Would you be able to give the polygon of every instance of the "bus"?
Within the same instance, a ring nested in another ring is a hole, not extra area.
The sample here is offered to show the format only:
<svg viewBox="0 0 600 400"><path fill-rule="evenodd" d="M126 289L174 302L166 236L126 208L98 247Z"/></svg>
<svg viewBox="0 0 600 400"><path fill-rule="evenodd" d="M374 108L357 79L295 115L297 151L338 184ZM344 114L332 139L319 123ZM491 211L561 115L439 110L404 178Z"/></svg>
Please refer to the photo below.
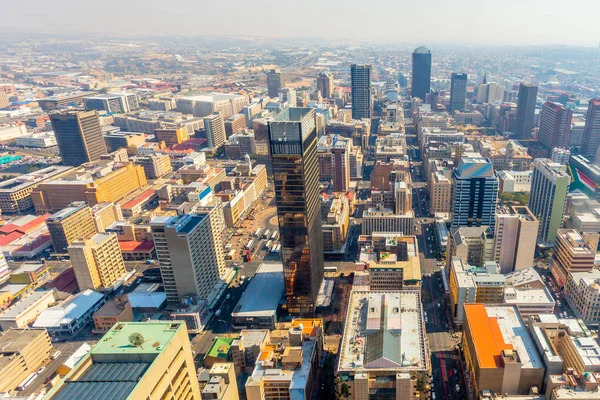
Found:
<svg viewBox="0 0 600 400"><path fill-rule="evenodd" d="M269 239L269 236L271 232L268 229L263 232L262 237L264 239Z"/></svg>
<svg viewBox="0 0 600 400"><path fill-rule="evenodd" d="M265 247L268 250L270 250L272 246L273 242L270 240L266 242Z"/></svg>
<svg viewBox="0 0 600 400"><path fill-rule="evenodd" d="M276 253L279 253L281 249L281 244L278 244L275 250Z"/></svg>
<svg viewBox="0 0 600 400"><path fill-rule="evenodd" d="M249 240L247 244L244 247L244 249L249 250L251 250L254 244L254 240Z"/></svg>
<svg viewBox="0 0 600 400"><path fill-rule="evenodd" d="M17 388L18 391L22 391L26 389L29 385L30 386L37 376L37 373L34 372L27 376L25 380L23 380L19 386Z"/></svg>
<svg viewBox="0 0 600 400"><path fill-rule="evenodd" d="M259 227L254 234L255 237L259 238L262 231L261 227L260 229Z"/></svg>
<svg viewBox="0 0 600 400"><path fill-rule="evenodd" d="M325 266L324 268L324 272L327 273L336 273L337 271L337 267L335 266Z"/></svg>
<svg viewBox="0 0 600 400"><path fill-rule="evenodd" d="M271 240L277 240L279 235L279 232L277 231L273 231L272 235L271 236Z"/></svg>

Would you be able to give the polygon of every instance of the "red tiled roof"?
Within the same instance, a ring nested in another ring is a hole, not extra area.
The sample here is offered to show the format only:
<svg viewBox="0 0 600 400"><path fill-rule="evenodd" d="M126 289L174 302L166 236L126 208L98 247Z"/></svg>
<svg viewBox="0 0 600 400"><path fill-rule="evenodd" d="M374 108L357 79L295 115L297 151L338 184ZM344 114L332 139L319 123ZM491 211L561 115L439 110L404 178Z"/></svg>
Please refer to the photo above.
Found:
<svg viewBox="0 0 600 400"><path fill-rule="evenodd" d="M154 247L153 241L119 241L119 245L122 252L146 252L151 251Z"/></svg>
<svg viewBox="0 0 600 400"><path fill-rule="evenodd" d="M52 215L50 214L45 214L40 216L39 216L32 220L22 225L17 225L13 223L8 224L0 227L0 234L8 234L14 232L19 232L23 234L27 234L36 229L45 222L46 219Z"/></svg>
<svg viewBox="0 0 600 400"><path fill-rule="evenodd" d="M72 293L78 289L78 286L73 268L71 267L64 271L58 276L53 280L46 285L46 288L55 288L60 291Z"/></svg>
<svg viewBox="0 0 600 400"><path fill-rule="evenodd" d="M141 193L133 199L126 202L120 207L122 208L129 209L134 207L139 204L156 194L156 190L152 189L148 189Z"/></svg>
<svg viewBox="0 0 600 400"><path fill-rule="evenodd" d="M51 241L51 238L49 234L44 234L39 236L30 242L12 251L17 252L30 252L46 244Z"/></svg>
<svg viewBox="0 0 600 400"><path fill-rule="evenodd" d="M7 235L0 235L0 246L5 246L22 237L24 234L14 231L16 232L12 232Z"/></svg>

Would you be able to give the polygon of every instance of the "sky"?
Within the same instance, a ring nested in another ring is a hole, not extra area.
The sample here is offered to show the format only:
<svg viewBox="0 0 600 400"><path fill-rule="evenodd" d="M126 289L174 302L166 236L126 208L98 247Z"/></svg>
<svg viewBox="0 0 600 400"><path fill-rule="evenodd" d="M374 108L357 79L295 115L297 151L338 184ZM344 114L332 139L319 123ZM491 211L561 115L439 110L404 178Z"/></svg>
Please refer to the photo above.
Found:
<svg viewBox="0 0 600 400"><path fill-rule="evenodd" d="M600 0L565 1L561 0L355 0L107 0L98 1L78 0L29 0L22 3L18 1L3 1L1 32L26 32L48 34L108 34L112 36L146 36L151 35L170 36L258 36L262 37L343 39L350 42L395 43L401 44L518 45L561 44L597 47L600 41Z"/></svg>

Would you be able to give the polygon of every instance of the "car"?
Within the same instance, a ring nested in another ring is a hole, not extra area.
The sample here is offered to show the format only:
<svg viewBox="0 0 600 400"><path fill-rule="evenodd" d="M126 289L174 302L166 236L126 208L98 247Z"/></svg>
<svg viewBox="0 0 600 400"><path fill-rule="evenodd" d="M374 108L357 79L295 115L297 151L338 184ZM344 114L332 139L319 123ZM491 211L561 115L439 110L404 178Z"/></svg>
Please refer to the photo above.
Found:
<svg viewBox="0 0 600 400"><path fill-rule="evenodd" d="M441 308L441 305L438 301L437 305L438 309Z"/></svg>
<svg viewBox="0 0 600 400"><path fill-rule="evenodd" d="M461 392L460 391L460 385L458 384L456 384L455 387L457 393Z"/></svg>
<svg viewBox="0 0 600 400"><path fill-rule="evenodd" d="M436 399L435 393L433 391L431 394L431 399L434 400Z"/></svg>
<svg viewBox="0 0 600 400"><path fill-rule="evenodd" d="M41 374L46 368L45 366L41 366L37 371L37 374Z"/></svg>
<svg viewBox="0 0 600 400"><path fill-rule="evenodd" d="M220 309L215 312L215 316L217 316L217 317L221 314L222 310Z"/></svg>
<svg viewBox="0 0 600 400"><path fill-rule="evenodd" d="M230 299L231 295L232 294L227 294L226 296L226 300Z"/></svg>

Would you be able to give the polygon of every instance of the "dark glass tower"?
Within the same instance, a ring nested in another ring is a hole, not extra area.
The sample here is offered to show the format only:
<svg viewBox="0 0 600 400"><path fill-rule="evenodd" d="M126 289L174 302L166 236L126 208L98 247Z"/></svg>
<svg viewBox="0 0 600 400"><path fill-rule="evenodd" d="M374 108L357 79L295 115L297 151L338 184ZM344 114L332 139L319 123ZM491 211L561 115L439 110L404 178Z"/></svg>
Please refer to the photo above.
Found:
<svg viewBox="0 0 600 400"><path fill-rule="evenodd" d="M277 207L277 214L282 246L281 250L288 310L292 315L313 315L317 295L324 276L324 266L317 152L317 142L315 112L313 108L287 108L277 115L269 124L269 141Z"/></svg>
<svg viewBox="0 0 600 400"><path fill-rule="evenodd" d="M84 163L97 160L103 155L107 155L107 151L97 111L94 110L82 112L71 112L51 114L50 118L64 166L78 166Z"/></svg>
<svg viewBox="0 0 600 400"><path fill-rule="evenodd" d="M426 98L426 94L430 92L431 84L431 74L432 58L430 50L422 46L414 50L412 57L412 73L411 94L412 98L417 97L424 101Z"/></svg>
<svg viewBox="0 0 600 400"><path fill-rule="evenodd" d="M283 78L281 72L275 69L271 69L267 74L267 80L268 96L271 98L277 98L279 95L279 93L284 85Z"/></svg>
<svg viewBox="0 0 600 400"><path fill-rule="evenodd" d="M519 87L516 123L515 138L520 139L531 139L534 122L535 112L535 108L537 97L537 93L538 87L531 84L521 83Z"/></svg>
<svg viewBox="0 0 600 400"><path fill-rule="evenodd" d="M459 111L464 109L466 101L466 97L467 81L468 76L464 73L452 73L451 78L450 108L449 111L452 112L457 110Z"/></svg>
<svg viewBox="0 0 600 400"><path fill-rule="evenodd" d="M371 118L372 113L371 94L371 65L363 65L351 64L351 83L352 105L352 118L354 119Z"/></svg>

